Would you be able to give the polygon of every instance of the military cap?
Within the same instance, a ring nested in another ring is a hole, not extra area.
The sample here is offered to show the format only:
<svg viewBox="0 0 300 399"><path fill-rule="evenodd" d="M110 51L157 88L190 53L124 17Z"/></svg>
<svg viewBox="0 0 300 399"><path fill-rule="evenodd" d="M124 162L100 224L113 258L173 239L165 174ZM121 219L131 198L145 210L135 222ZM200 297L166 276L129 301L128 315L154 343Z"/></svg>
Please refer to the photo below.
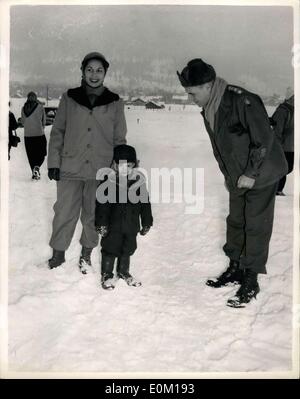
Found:
<svg viewBox="0 0 300 399"><path fill-rule="evenodd" d="M177 70L177 75L183 87L188 87L201 85L208 82L215 80L216 76L216 72L212 66L206 63L200 58L196 58L188 62L187 66L183 69L180 74Z"/></svg>

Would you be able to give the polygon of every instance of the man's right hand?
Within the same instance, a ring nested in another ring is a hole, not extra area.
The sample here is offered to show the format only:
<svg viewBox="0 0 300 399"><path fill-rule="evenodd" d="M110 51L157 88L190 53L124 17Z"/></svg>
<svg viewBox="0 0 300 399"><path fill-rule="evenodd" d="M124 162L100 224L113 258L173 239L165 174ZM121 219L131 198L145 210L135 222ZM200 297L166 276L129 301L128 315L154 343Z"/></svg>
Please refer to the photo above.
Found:
<svg viewBox="0 0 300 399"><path fill-rule="evenodd" d="M48 171L48 176L50 180L54 180L59 181L60 179L60 169L58 168L49 168Z"/></svg>
<svg viewBox="0 0 300 399"><path fill-rule="evenodd" d="M255 183L255 179L253 178L251 178L245 175L241 175L238 180L237 185L238 188L241 188L252 189Z"/></svg>

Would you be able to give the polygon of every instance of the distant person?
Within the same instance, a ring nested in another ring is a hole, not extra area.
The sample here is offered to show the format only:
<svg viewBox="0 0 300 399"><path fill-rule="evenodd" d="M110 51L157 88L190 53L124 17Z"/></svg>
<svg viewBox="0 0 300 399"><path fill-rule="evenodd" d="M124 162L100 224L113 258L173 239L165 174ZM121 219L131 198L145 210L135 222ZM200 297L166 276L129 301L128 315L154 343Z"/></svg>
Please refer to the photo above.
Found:
<svg viewBox="0 0 300 399"><path fill-rule="evenodd" d="M14 114L9 110L9 126L8 131L9 135L8 140L8 158L10 161L10 151L12 146L16 147L17 145L17 139L15 135L13 133L19 126L19 124L16 119ZM10 101L9 103L9 107L11 105Z"/></svg>
<svg viewBox="0 0 300 399"><path fill-rule="evenodd" d="M105 179L100 183L99 188L104 184L103 192L106 196L102 202L96 201L96 214L95 221L96 229L102 237L101 244L101 251L102 255L101 264L101 276L102 288L110 290L115 288L115 285L118 278L122 279L130 286L140 286L142 283L130 274L130 258L137 249L137 233L144 235L148 233L153 223L150 201L145 182L140 180L141 175L135 173L135 168L139 165L134 147L127 145L120 145L115 147L111 172L106 180ZM136 202L131 202L130 195L130 190L136 190L140 200ZM117 195L110 202L105 190L110 189ZM114 276L114 262L117 257L117 261L116 276ZM125 203L121 200L125 198Z"/></svg>
<svg viewBox="0 0 300 399"><path fill-rule="evenodd" d="M43 105L38 101L36 93L30 91L27 96L27 100L22 108L21 117L21 122L24 127L24 139L26 152L32 173L32 180L39 180L41 176L40 173L40 168L42 165L47 154L47 141L45 136L44 129L46 122L46 117Z"/></svg>
<svg viewBox="0 0 300 399"><path fill-rule="evenodd" d="M234 296L227 301L227 305L233 307L243 307L255 297L260 290L258 282L258 274L265 274L274 215L275 196L279 179L287 173L287 164L280 144L275 138L270 125L267 113L259 96L240 87L229 85L224 79L217 77L214 68L200 59L192 59L181 73L177 72L179 79L189 96L202 110L205 126L211 141L214 155L225 178L225 182L229 192L229 215L227 219L227 235L226 243L223 248L230 260L228 268L218 278L208 280L206 284L211 287L218 288L231 283L240 284L239 288Z"/></svg>
<svg viewBox="0 0 300 399"><path fill-rule="evenodd" d="M103 85L109 64L103 55L97 52L93 52L86 55L81 64L82 80L80 86L69 90L62 95L51 132L50 136L48 162L48 179L57 181L57 200L54 207L53 229L50 244L53 250L52 256L48 263L50 270L59 266L65 261L65 253L71 242L79 216L83 227L80 242L82 246L79 262L79 270L85 275L91 268L91 257L92 249L97 246L99 238L95 228L95 207L97 183L96 176L98 169L110 166L113 155L114 146L126 143L126 134L127 130L124 112L124 104L122 99Z"/></svg>
<svg viewBox="0 0 300 399"><path fill-rule="evenodd" d="M294 94L278 106L271 118L274 131L276 135L281 142L288 165L288 174L293 171L294 161ZM284 196L283 190L285 186L286 180L286 176L283 176L279 181L276 194L280 196Z"/></svg>

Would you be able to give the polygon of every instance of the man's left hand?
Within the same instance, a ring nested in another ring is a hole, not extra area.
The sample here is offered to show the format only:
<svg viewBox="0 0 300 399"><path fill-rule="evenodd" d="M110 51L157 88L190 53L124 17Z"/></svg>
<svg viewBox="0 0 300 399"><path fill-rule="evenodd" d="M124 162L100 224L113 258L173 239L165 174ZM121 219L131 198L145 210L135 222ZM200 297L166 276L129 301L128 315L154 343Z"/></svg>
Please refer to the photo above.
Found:
<svg viewBox="0 0 300 399"><path fill-rule="evenodd" d="M238 188L243 188L252 189L255 183L255 179L248 177L244 175L241 175L238 180L237 185Z"/></svg>

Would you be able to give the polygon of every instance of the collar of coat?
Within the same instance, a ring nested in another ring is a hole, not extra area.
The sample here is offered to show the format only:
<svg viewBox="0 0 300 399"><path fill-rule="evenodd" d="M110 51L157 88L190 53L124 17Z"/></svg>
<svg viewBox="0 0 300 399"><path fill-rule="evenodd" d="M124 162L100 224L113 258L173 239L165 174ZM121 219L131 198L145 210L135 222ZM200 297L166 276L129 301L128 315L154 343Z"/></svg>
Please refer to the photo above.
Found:
<svg viewBox="0 0 300 399"><path fill-rule="evenodd" d="M214 130L212 130L209 124L208 125L210 129L211 130L217 132L219 128L220 124L228 112L232 110L232 97L230 92L228 89L229 86L227 86L224 92L222 97L217 111L215 115L215 117ZM201 113L204 119L206 120L204 107L203 109L202 107Z"/></svg>
<svg viewBox="0 0 300 399"><path fill-rule="evenodd" d="M23 108L25 116L28 118L35 110L38 106L38 102L32 102L26 101Z"/></svg>
<svg viewBox="0 0 300 399"><path fill-rule="evenodd" d="M227 85L223 95L218 109L215 115L215 124L214 133L218 132L223 123L230 113L232 113L234 109L233 103L241 96L243 96L243 103L247 106L251 104L250 99L254 97L258 98L256 94L252 93L245 89L238 86ZM203 108L201 113L205 120L205 113Z"/></svg>
<svg viewBox="0 0 300 399"><path fill-rule="evenodd" d="M116 94L112 92L105 87L105 88L102 94L98 97L97 98L93 105L90 102L86 93L82 86L76 88L70 89L67 91L67 95L79 104L89 109L93 109L94 107L106 105L119 100L119 95Z"/></svg>

